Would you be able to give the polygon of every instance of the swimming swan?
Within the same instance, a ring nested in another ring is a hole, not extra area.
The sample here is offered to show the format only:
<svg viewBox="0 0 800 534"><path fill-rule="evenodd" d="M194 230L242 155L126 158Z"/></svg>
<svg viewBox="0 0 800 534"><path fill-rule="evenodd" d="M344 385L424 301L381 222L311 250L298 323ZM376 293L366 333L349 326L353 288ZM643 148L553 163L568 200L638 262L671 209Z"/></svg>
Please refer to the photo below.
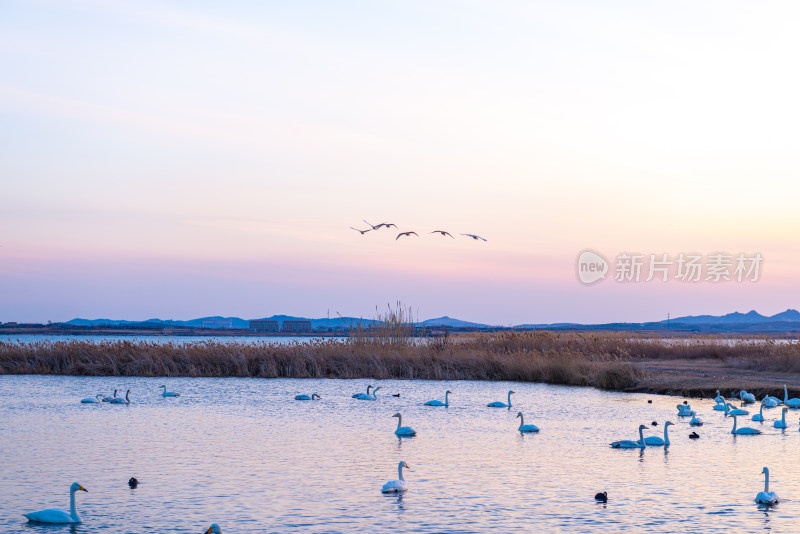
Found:
<svg viewBox="0 0 800 534"><path fill-rule="evenodd" d="M766 401L762 400L759 414L754 415L752 418L753 421L762 422L764 421L763 410Z"/></svg>
<svg viewBox="0 0 800 534"><path fill-rule="evenodd" d="M783 400L785 406L795 409L800 408L800 398L794 398L788 399L788 391L786 385L784 385L784 393L785 391L784 402Z"/></svg>
<svg viewBox="0 0 800 534"><path fill-rule="evenodd" d="M75 495L75 491L82 491L89 492L83 486L76 482L70 486L70 512L58 509L48 509L31 513L23 514L29 521L45 523L79 523L82 521L76 510Z"/></svg>
<svg viewBox="0 0 800 534"><path fill-rule="evenodd" d="M175 392L171 392L167 391L166 387L167 386L163 385L159 387L161 388L165 388L161 395L163 397L176 397L180 396L180 394Z"/></svg>
<svg viewBox="0 0 800 534"><path fill-rule="evenodd" d="M664 424L664 438L662 439L656 436L651 436L644 438L645 444L649 446L669 446L670 444L668 433L668 427L674 423L667 421Z"/></svg>
<svg viewBox="0 0 800 534"><path fill-rule="evenodd" d="M102 402L112 402L113 400L113 399L117 398L117 391L115 388L114 392L113 397L104 397L102 398Z"/></svg>
<svg viewBox="0 0 800 534"><path fill-rule="evenodd" d="M427 402L424 403L425 406L442 406L447 407L449 406L448 395L452 392L449 390L447 390L445 395L445 399L444 404L442 401L436 400L431 400Z"/></svg>
<svg viewBox="0 0 800 534"><path fill-rule="evenodd" d="M102 398L104 397L103 394L98 394L94 397L91 397L85 398L80 401L82 403L100 403Z"/></svg>
<svg viewBox="0 0 800 534"><path fill-rule="evenodd" d="M724 402L720 402L722 403L717 403L713 408L713 410L720 411L726 411L727 409L727 404Z"/></svg>
<svg viewBox="0 0 800 534"><path fill-rule="evenodd" d="M413 428L409 427L401 427L402 421L402 417L399 412L391 417L398 417L398 425L396 431L395 429L395 434L399 436L415 436L416 432Z"/></svg>
<svg viewBox="0 0 800 534"><path fill-rule="evenodd" d="M755 400L755 395L750 393L746 392L746 390L741 390L739 396L742 401L746 404L750 404L755 403L756 399Z"/></svg>
<svg viewBox="0 0 800 534"><path fill-rule="evenodd" d="M220 526L219 525L215 523L210 526L205 533L206 534L222 534L222 530Z"/></svg>
<svg viewBox="0 0 800 534"><path fill-rule="evenodd" d="M524 425L524 417L522 412L518 412L517 417L521 419L520 425L518 429L520 433L528 433L539 432L539 428L534 425Z"/></svg>
<svg viewBox="0 0 800 534"><path fill-rule="evenodd" d="M763 402L765 407L767 408L771 408L776 407L782 403L782 401L776 397L767 395L762 401Z"/></svg>
<svg viewBox="0 0 800 534"><path fill-rule="evenodd" d="M364 400L365 398L370 396L370 390L373 386L369 385L367 387L367 393L357 393L352 395L352 398L361 399L359 400Z"/></svg>
<svg viewBox="0 0 800 534"><path fill-rule="evenodd" d="M733 416L743 415L747 415L750 413L746 410L735 408L731 403L726 403L726 408L725 415L728 416L735 415Z"/></svg>
<svg viewBox="0 0 800 534"><path fill-rule="evenodd" d="M702 426L703 424L702 420L699 419L696 415L694 411L692 411L692 418L689 422L690 426Z"/></svg>
<svg viewBox="0 0 800 534"><path fill-rule="evenodd" d="M719 390L716 390L716 396L714 399L716 403L721 404L725 402L725 398L721 395Z"/></svg>
<svg viewBox="0 0 800 534"><path fill-rule="evenodd" d="M677 406L678 412L677 416L687 416L691 415L692 410L690 405L686 404L678 404Z"/></svg>
<svg viewBox="0 0 800 534"><path fill-rule="evenodd" d="M516 393L512 390L511 389L508 393L508 403L503 403L499 401L492 402L486 405L489 407L506 407L510 408L512 406L511 401L511 394Z"/></svg>
<svg viewBox="0 0 800 534"><path fill-rule="evenodd" d="M736 415L733 415L734 421L734 425L731 434L738 435L751 435L760 434L761 432L760 430L748 427L737 428L737 424Z"/></svg>
<svg viewBox="0 0 800 534"><path fill-rule="evenodd" d="M130 404L130 401L129 396L130 390L127 390L126 394L124 399L120 397L116 397L110 401L113 404Z"/></svg>
<svg viewBox="0 0 800 534"><path fill-rule="evenodd" d="M410 468L405 461L400 461L398 465L398 480L389 481L382 487L381 492L384 493L397 493L404 492L408 489L404 478L402 469L405 468L410 470Z"/></svg>
<svg viewBox="0 0 800 534"><path fill-rule="evenodd" d="M361 400L366 400L373 401L377 400L377 398L376 394L378 390L382 389L382 385L373 390L371 395L363 398L358 398Z"/></svg>
<svg viewBox="0 0 800 534"><path fill-rule="evenodd" d="M640 437L639 441L625 440L613 442L609 445L613 448L645 448L645 445L643 435L643 430L647 428L645 425L639 425L639 432Z"/></svg>
<svg viewBox="0 0 800 534"><path fill-rule="evenodd" d="M312 395L311 396L304 394L297 395L295 396L295 400L312 400L321 399L320 395L316 393L312 393Z"/></svg>
<svg viewBox="0 0 800 534"><path fill-rule="evenodd" d="M782 418L783 419L774 421L774 427L777 428L787 428L787 424L785 418L788 408L784 407L782 410Z"/></svg>
<svg viewBox="0 0 800 534"><path fill-rule="evenodd" d="M776 492L769 492L769 471L767 467L763 467L762 473L765 475L765 486L764 491L758 493L754 501L759 504L771 505L779 503L779 498Z"/></svg>

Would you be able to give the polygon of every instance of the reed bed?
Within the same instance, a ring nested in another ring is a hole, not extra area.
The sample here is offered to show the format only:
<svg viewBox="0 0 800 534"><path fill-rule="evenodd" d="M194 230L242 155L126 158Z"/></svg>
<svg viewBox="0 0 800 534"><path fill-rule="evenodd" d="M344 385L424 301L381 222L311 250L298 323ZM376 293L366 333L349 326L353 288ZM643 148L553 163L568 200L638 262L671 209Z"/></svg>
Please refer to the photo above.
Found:
<svg viewBox="0 0 800 534"><path fill-rule="evenodd" d="M314 340L284 344L267 343L185 342L163 344L138 341L46 341L30 343L0 342L0 374L45 374L101 376L178 376L201 377L433 379L440 380L504 380L587 386L610 390L633 389L643 377L635 363L650 360L721 359L731 366L755 371L766 370L800 372L800 346L764 340L731 343L717 338L666 341L617 333L504 332L456 335L440 338L414 338L409 330L403 332L372 329L372 335L365 331L346 340Z"/></svg>

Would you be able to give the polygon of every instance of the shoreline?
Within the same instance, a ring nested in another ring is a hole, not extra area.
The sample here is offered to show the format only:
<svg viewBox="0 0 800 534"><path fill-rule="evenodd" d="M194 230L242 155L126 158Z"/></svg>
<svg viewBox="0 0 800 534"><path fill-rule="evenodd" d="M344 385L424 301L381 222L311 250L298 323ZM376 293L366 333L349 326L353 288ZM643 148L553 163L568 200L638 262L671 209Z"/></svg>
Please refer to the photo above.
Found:
<svg viewBox="0 0 800 534"><path fill-rule="evenodd" d="M735 396L734 392L744 389L760 398L768 394L783 398L783 385L787 386L789 397L800 397L800 373L774 373L768 377L730 367L721 368L717 366L705 367L699 366L694 362L666 360L634 365L645 374L635 385L619 389L609 389L587 384L576 384L545 381L515 381L579 387L590 387L607 391L617 391L623 393L636 393L693 398L713 398L717 389L728 398ZM395 380L482 381L487 382L506 381L508 379L448 378L377 377L367 374L361 376L329 377L255 377L235 375L226 375L168 374L168 378L260 378L266 380L278 378L283 379L305 380L322 378L329 379L364 380ZM0 376L80 376L84 377L117 376L152 377L163 375L139 374L82 374L78 375L69 373L6 373L0 372Z"/></svg>
<svg viewBox="0 0 800 534"><path fill-rule="evenodd" d="M747 390L759 399L768 394L783 398L783 386L786 385L790 397L800 397L800 373L773 371L760 372L736 367L714 360L657 360L645 362L634 362L635 367L644 374L637 386L625 389L626 392L649 393L697 398L713 398L717 389L727 397L733 391Z"/></svg>

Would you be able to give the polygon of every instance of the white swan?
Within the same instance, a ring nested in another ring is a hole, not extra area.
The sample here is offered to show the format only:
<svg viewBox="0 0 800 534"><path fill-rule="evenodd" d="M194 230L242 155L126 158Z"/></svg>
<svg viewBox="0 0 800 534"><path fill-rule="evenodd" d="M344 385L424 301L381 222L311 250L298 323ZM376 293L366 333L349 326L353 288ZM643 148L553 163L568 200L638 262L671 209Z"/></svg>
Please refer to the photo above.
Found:
<svg viewBox="0 0 800 534"><path fill-rule="evenodd" d="M320 395L316 393L312 393L312 395L310 396L306 394L302 394L298 395L295 396L295 400L312 400L321 399Z"/></svg>
<svg viewBox="0 0 800 534"><path fill-rule="evenodd" d="M767 467L763 467L762 473L765 475L765 486L764 491L758 493L754 501L759 504L771 505L779 503L779 498L776 492L769 492L769 471Z"/></svg>
<svg viewBox="0 0 800 534"><path fill-rule="evenodd" d="M524 425L524 417L522 412L518 412L517 417L521 419L519 428L518 429L520 433L528 433L539 432L539 428L534 425Z"/></svg>
<svg viewBox="0 0 800 534"><path fill-rule="evenodd" d="M113 397L104 397L102 398L102 402L111 402L115 399L117 398L117 391L115 388L114 392Z"/></svg>
<svg viewBox="0 0 800 534"><path fill-rule="evenodd" d="M763 410L765 405L765 401L763 400L762 400L759 414L754 415L752 418L753 421L762 422L764 421Z"/></svg>
<svg viewBox="0 0 800 534"><path fill-rule="evenodd" d="M745 390L741 390L739 396L742 401L746 404L751 404L755 403L756 399L754 394L749 393Z"/></svg>
<svg viewBox="0 0 800 534"><path fill-rule="evenodd" d="M664 424L664 438L662 439L656 436L651 436L644 438L645 444L649 446L669 446L670 444L668 433L668 427L674 423L667 421Z"/></svg>
<svg viewBox="0 0 800 534"><path fill-rule="evenodd" d="M399 436L415 436L416 432L413 428L409 427L405 427L401 426L402 424L402 417L399 412L391 417L398 417L398 425L396 431L395 429L395 434Z"/></svg>
<svg viewBox="0 0 800 534"><path fill-rule="evenodd" d="M116 397L110 401L113 404L130 404L130 401L129 396L130 390L127 390L125 397L126 398Z"/></svg>
<svg viewBox="0 0 800 534"><path fill-rule="evenodd" d="M98 394L94 397L91 397L85 398L80 401L82 403L100 403L102 398L104 397L103 394Z"/></svg>
<svg viewBox="0 0 800 534"><path fill-rule="evenodd" d="M450 390L447 390L445 396L445 400L444 402L437 400L431 400L427 402L424 403L425 406L442 406L447 407L449 406L448 395L452 393L451 392Z"/></svg>
<svg viewBox="0 0 800 534"><path fill-rule="evenodd" d="M731 434L738 435L751 435L760 434L761 432L760 430L748 427L737 428L737 416L733 414L734 421L734 425Z"/></svg>
<svg viewBox="0 0 800 534"><path fill-rule="evenodd" d="M377 400L377 398L376 394L378 390L382 389L382 385L373 390L371 395L363 398L358 398L361 400L366 400L373 401Z"/></svg>
<svg viewBox="0 0 800 534"><path fill-rule="evenodd" d="M512 406L511 401L511 394L516 393L512 390L511 389L508 393L508 403L503 403L499 401L492 402L486 405L489 407L505 407L509 408Z"/></svg>
<svg viewBox="0 0 800 534"><path fill-rule="evenodd" d="M205 533L206 534L222 534L222 530L220 526L219 525L215 523L210 526Z"/></svg>
<svg viewBox="0 0 800 534"><path fill-rule="evenodd" d="M731 403L726 403L726 407L725 416L732 416L747 415L750 413L746 410L735 408Z"/></svg>
<svg viewBox="0 0 800 534"><path fill-rule="evenodd" d="M782 410L782 418L783 419L774 421L774 427L777 428L787 428L787 425L785 417L788 410L785 406Z"/></svg>
<svg viewBox="0 0 800 534"><path fill-rule="evenodd" d="M384 493L397 493L404 492L408 489L403 474L403 468L411 470L407 463L404 461L400 461L398 465L398 480L389 481L382 487L381 492Z"/></svg>
<svg viewBox="0 0 800 534"><path fill-rule="evenodd" d="M784 390L785 394L783 404L788 407L795 409L800 408L800 398L794 398L788 399L788 391L786 385L784 385Z"/></svg>
<svg viewBox="0 0 800 534"><path fill-rule="evenodd" d="M699 419L694 411L692 411L692 418L689 422L690 426L702 426L703 424L702 420Z"/></svg>
<svg viewBox="0 0 800 534"><path fill-rule="evenodd" d="M764 403L764 407L769 408L773 408L779 406L782 402L781 400L773 396L766 395L762 401Z"/></svg>
<svg viewBox="0 0 800 534"><path fill-rule="evenodd" d="M365 398L370 396L370 390L373 386L369 385L367 387L367 393L357 393L352 395L352 398L355 398L360 400L364 400L367 399Z"/></svg>
<svg viewBox="0 0 800 534"><path fill-rule="evenodd" d="M70 512L58 509L48 509L31 513L23 514L29 521L45 523L80 523L81 519L76 510L75 495L75 491L82 491L89 492L83 486L76 482L70 486Z"/></svg>
<svg viewBox="0 0 800 534"><path fill-rule="evenodd" d="M163 385L159 387L164 389L164 390L161 394L162 397L176 397L180 396L180 393L172 392L167 391L166 387L167 386Z"/></svg>
<svg viewBox="0 0 800 534"><path fill-rule="evenodd" d="M687 404L678 404L677 406L678 412L677 416L690 416L692 411L691 406Z"/></svg>
<svg viewBox="0 0 800 534"><path fill-rule="evenodd" d="M720 404L725 402L725 398L721 395L719 390L716 390L716 396L714 399L716 403Z"/></svg>
<svg viewBox="0 0 800 534"><path fill-rule="evenodd" d="M713 410L720 411L726 411L727 409L727 403L723 402L719 403L717 403L713 408Z"/></svg>
<svg viewBox="0 0 800 534"><path fill-rule="evenodd" d="M644 448L645 444L643 434L643 430L647 428L645 425L640 425L638 430L639 430L640 439L638 441L626 440L619 441L613 442L609 445L613 448Z"/></svg>

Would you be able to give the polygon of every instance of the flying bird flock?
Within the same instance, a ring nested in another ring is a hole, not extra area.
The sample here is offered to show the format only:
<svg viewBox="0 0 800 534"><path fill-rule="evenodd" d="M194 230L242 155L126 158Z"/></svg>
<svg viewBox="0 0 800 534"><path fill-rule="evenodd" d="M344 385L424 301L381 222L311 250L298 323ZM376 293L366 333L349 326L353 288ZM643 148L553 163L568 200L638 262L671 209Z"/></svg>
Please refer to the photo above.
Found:
<svg viewBox="0 0 800 534"><path fill-rule="evenodd" d="M388 228L393 227L397 229L396 225L392 223L387 223L385 222L374 225L365 220L363 221L371 228L361 229L353 227L349 227L363 235L368 232L380 230L382 227ZM395 241L403 237L408 237L412 236L420 237L415 231L405 231L400 233L396 236ZM455 239L450 232L443 230L435 230L428 233L431 234L438 234L443 237L450 237L451 239ZM458 235L470 237L474 240L488 241L486 239L475 234L462 233Z"/></svg>

